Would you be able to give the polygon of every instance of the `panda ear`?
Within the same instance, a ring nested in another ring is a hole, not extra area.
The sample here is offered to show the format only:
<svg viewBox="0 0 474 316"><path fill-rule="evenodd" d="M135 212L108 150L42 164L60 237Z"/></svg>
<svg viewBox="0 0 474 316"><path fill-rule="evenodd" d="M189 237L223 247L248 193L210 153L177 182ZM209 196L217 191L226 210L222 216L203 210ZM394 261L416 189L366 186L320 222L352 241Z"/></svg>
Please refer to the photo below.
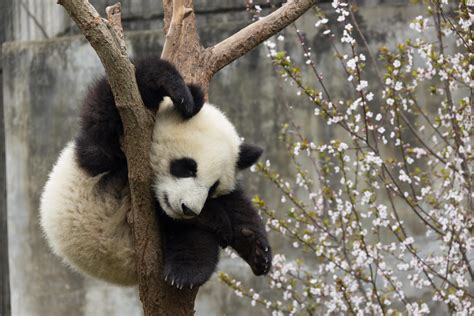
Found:
<svg viewBox="0 0 474 316"><path fill-rule="evenodd" d="M260 147L255 145L247 144L244 143L240 145L239 156L239 158L237 163L237 167L241 170L245 169L251 166L256 163L257 160L259 159L263 152L263 149Z"/></svg>

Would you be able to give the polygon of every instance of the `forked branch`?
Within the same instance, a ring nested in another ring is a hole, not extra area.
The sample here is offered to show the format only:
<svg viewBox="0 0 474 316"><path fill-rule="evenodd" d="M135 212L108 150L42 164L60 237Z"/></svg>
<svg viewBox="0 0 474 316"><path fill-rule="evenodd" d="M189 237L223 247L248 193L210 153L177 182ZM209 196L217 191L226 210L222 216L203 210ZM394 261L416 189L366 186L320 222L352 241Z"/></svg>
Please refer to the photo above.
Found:
<svg viewBox="0 0 474 316"><path fill-rule="evenodd" d="M247 53L261 43L277 33L293 22L316 3L316 0L289 0L278 9L267 16L249 25L235 34L212 47L203 48L196 30L194 13L187 18L183 18L183 10L191 11L193 0L163 0L163 4L165 15L164 29L167 34L165 46L162 57L172 61L182 74L186 81L200 84L206 93L212 76L228 64ZM173 44L169 44L173 37Z"/></svg>

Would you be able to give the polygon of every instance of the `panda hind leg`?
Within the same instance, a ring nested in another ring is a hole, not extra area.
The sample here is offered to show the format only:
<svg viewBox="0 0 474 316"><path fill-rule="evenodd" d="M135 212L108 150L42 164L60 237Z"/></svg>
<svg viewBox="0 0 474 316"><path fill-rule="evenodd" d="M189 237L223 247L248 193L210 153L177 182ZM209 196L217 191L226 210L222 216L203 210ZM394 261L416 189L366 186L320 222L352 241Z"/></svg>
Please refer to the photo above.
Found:
<svg viewBox="0 0 474 316"><path fill-rule="evenodd" d="M266 234L259 224L255 225L255 223L246 223L237 227L234 235L234 239L230 246L235 249L240 256L248 263L255 275L265 275L270 271L272 264L272 252Z"/></svg>
<svg viewBox="0 0 474 316"><path fill-rule="evenodd" d="M215 270L219 259L219 249L218 242L215 236L211 233L189 225L173 222L165 236L164 259L164 267L163 272L165 281L178 288L192 288L203 284L208 281L212 274Z"/></svg>
<svg viewBox="0 0 474 316"><path fill-rule="evenodd" d="M228 245L235 249L242 258L248 263L255 275L263 275L268 273L271 268L272 260L272 252L262 220L241 187L237 187L233 192L207 201L203 211L197 219L200 225L207 224L211 229L208 230L215 232L219 239L225 241L220 244L224 247Z"/></svg>

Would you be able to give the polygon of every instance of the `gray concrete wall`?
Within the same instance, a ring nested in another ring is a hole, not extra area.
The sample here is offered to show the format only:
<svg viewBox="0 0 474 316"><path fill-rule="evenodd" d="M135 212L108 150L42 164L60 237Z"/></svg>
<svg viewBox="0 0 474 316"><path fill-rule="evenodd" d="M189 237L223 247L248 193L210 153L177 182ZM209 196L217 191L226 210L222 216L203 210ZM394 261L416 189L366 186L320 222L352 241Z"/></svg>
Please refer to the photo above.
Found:
<svg viewBox="0 0 474 316"><path fill-rule="evenodd" d="M66 36L45 40L44 36L18 2L14 2L12 41L3 47L3 56L6 150L10 262L10 274L13 315L141 315L141 307L134 289L116 288L71 272L49 251L41 234L38 221L38 199L49 172L61 148L76 132L78 107L88 83L103 71L96 55L81 36ZM295 95L294 91L276 79L265 47L259 47L221 71L211 83L210 100L227 112L244 137L267 148L265 155L283 174L288 173L286 156L278 138L280 124L287 115L286 104L294 105L293 114L309 133L317 134L321 137L333 137L327 126L313 117L311 107ZM379 6L382 1L369 0L361 2L360 17L372 48L398 40L408 35L407 22L419 13L417 6L404 7L405 0ZM129 50L135 56L161 51L162 42L160 1L150 0L123 1L126 29L135 31L127 34ZM206 44L216 43L249 23L249 16L240 0L196 1L197 23L201 37ZM199 291L196 315L261 315L263 311L249 306L249 302L238 298L214 278ZM346 81L329 77L330 73L339 69L336 61L321 35L314 27L314 15L310 13L296 24L304 32L331 89L343 95ZM49 37L76 33L73 26L53 0L22 0L43 24ZM250 287L261 288L264 281L251 275L250 270L240 259L230 259L223 256L220 269L241 277ZM249 174L251 193L259 193L277 207L279 196L265 180ZM282 33L288 38L284 44L298 62L303 59L301 49L295 44L295 35L290 29ZM275 252L291 252L287 242L271 237ZM101 7L114 1L91 1ZM158 31L143 31L150 28Z"/></svg>
<svg viewBox="0 0 474 316"><path fill-rule="evenodd" d="M63 8L50 0L2 0L3 2L8 3L12 11L12 22L10 32L13 40L18 41L40 40L67 35L77 34L78 30ZM161 1L151 0L127 0L121 1L122 5L124 26L129 30L139 30L160 29L162 24L163 10ZM220 13L230 13L245 10L245 1L235 0L199 0L195 2L195 13L205 15ZM116 0L91 0L90 2L95 6L99 13L103 14L106 6L111 5L117 2ZM276 4L278 1L272 0Z"/></svg>
<svg viewBox="0 0 474 316"><path fill-rule="evenodd" d="M0 63L0 147L0 315L6 316L10 316L10 295L9 272L8 249L8 232L6 206L6 190L5 157L5 140L3 112L3 90L1 89L3 80L3 65ZM0 2L0 21L7 21L9 11L5 2ZM7 40L7 36L6 32L8 30L0 24L0 45ZM2 57L1 50L0 51L0 61ZM8 23L4 23L5 26Z"/></svg>
<svg viewBox="0 0 474 316"><path fill-rule="evenodd" d="M77 82L83 80L90 81L97 72L99 63L91 49L84 41L78 38L72 40L31 43L11 43L4 46L4 70L7 78L4 82L5 114L6 127L8 208L10 254L10 278L12 286L12 315L127 315L136 310L131 308L138 305L134 289L124 291L107 287L100 283L85 279L65 268L56 257L52 256L42 236L38 221L38 202L42 186L60 149L72 136L76 128L76 114L81 95L86 87Z"/></svg>

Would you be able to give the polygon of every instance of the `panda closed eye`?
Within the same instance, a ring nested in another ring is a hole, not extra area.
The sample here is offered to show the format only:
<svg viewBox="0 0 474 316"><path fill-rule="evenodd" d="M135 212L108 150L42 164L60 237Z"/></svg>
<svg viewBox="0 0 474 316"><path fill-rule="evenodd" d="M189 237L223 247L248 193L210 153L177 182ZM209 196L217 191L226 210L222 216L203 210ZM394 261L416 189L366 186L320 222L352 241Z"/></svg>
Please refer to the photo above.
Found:
<svg viewBox="0 0 474 316"><path fill-rule="evenodd" d="M170 166L170 174L177 178L197 177L197 164L195 160L191 158L185 158L175 159L171 161ZM218 186L219 186L220 182L218 179L209 189L208 194L209 199L213 196L216 191Z"/></svg>
<svg viewBox="0 0 474 316"><path fill-rule="evenodd" d="M197 164L195 160L191 158L182 158L180 159L175 159L171 161L170 166L170 174L178 178L196 177L197 175Z"/></svg>

